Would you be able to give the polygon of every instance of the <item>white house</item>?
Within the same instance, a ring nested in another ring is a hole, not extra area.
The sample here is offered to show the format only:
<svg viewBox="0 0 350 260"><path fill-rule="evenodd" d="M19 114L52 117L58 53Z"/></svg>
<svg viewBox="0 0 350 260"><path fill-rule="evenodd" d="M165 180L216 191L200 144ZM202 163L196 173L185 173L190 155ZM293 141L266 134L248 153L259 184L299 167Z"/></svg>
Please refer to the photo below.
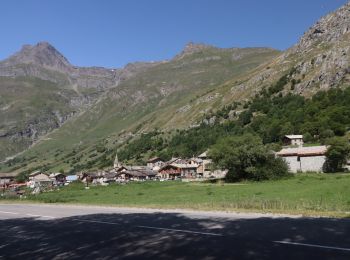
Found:
<svg viewBox="0 0 350 260"><path fill-rule="evenodd" d="M285 148L280 151L276 153L276 155L283 158L287 162L289 166L291 171L295 173L298 172L307 172L305 171L321 172L326 159L325 155L327 150L327 146L315 146L311 147L305 147L289 148Z"/></svg>
<svg viewBox="0 0 350 260"><path fill-rule="evenodd" d="M284 145L288 145L299 146L299 147L303 146L303 135L285 135L283 139L283 141Z"/></svg>

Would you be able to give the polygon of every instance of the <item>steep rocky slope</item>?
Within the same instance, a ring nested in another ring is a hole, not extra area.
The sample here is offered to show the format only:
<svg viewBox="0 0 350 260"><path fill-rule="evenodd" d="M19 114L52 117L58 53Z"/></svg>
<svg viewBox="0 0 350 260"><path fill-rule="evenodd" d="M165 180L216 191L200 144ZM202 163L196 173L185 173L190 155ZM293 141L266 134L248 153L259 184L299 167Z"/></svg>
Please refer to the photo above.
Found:
<svg viewBox="0 0 350 260"><path fill-rule="evenodd" d="M343 86L349 84L350 41L350 2L335 11L322 18L303 35L298 43L263 68L256 72L251 78L246 81L245 86L253 92L258 91L261 86L266 87L274 83L281 77L289 73L288 78L289 84L286 84L284 91L290 91L308 96L321 89L325 90L334 87Z"/></svg>

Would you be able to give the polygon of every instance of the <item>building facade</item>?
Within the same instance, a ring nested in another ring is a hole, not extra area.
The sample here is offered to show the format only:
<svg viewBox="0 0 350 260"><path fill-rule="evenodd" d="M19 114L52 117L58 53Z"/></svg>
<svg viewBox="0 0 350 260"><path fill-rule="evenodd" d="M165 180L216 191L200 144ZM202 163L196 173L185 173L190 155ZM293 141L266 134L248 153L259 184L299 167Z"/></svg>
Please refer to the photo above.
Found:
<svg viewBox="0 0 350 260"><path fill-rule="evenodd" d="M285 148L275 154L284 159L287 163L289 165L290 171L295 173L300 172L309 172L307 171L316 172L322 172L323 168L326 158L325 153L326 155L327 147L325 146L315 146L311 147L286 148Z"/></svg>
<svg viewBox="0 0 350 260"><path fill-rule="evenodd" d="M285 135L283 139L283 144L286 145L299 146L299 147L303 146L303 135Z"/></svg>

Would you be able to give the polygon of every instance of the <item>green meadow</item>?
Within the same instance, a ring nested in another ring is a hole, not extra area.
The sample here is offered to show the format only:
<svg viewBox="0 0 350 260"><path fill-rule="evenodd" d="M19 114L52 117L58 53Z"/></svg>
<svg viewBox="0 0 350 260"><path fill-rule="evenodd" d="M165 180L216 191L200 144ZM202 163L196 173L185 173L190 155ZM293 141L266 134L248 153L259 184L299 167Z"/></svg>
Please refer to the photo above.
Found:
<svg viewBox="0 0 350 260"><path fill-rule="evenodd" d="M350 216L350 174L302 174L292 178L275 181L257 182L244 182L233 184L223 183L203 183L195 182L187 183L176 181L160 182L156 181L142 182L135 182L124 185L114 184L107 186L92 186L88 189L81 183L75 183L56 191L48 192L37 195L30 195L24 200L32 202L55 203L83 204L96 205L172 209L186 209L201 210L265 212L295 214L318 216Z"/></svg>

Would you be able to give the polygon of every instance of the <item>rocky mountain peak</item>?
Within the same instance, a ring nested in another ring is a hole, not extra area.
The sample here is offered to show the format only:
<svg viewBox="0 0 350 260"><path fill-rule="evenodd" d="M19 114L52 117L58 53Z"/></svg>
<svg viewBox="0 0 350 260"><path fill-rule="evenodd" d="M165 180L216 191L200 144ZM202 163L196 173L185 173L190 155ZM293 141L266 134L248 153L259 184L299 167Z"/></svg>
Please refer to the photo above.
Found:
<svg viewBox="0 0 350 260"><path fill-rule="evenodd" d="M181 53L176 56L175 55L175 59L179 59L184 57L185 56L189 55L202 51L206 49L213 48L212 46L204 44L198 43L190 42L186 44L184 48L181 52Z"/></svg>
<svg viewBox="0 0 350 260"><path fill-rule="evenodd" d="M337 10L323 17L304 34L297 45L293 49L294 52L302 52L306 51L310 48L319 43L334 43L342 39L345 35L350 34L350 1Z"/></svg>
<svg viewBox="0 0 350 260"><path fill-rule="evenodd" d="M35 45L29 45L27 44L22 46L21 50L10 57L6 60L2 62L5 65L30 64L33 64L54 69L60 70L64 70L71 67L71 66L68 60L48 42L40 42Z"/></svg>
<svg viewBox="0 0 350 260"><path fill-rule="evenodd" d="M188 53L192 53L204 50L204 49L211 48L212 46L204 44L198 43L190 42L186 44L184 49L183 52Z"/></svg>

